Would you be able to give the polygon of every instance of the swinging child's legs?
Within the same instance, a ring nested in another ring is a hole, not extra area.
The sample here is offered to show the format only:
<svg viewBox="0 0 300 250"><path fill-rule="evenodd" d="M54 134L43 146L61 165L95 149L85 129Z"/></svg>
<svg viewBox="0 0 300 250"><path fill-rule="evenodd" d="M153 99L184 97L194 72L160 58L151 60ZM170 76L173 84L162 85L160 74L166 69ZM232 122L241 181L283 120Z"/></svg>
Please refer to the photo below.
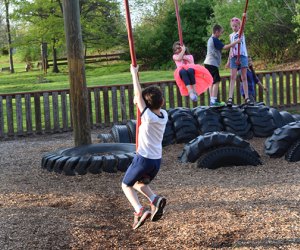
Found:
<svg viewBox="0 0 300 250"><path fill-rule="evenodd" d="M143 225L144 221L151 216L151 220L154 221L160 219L163 214L163 210L166 203L166 199L162 197L158 196L152 191L148 185L138 181L144 179L147 177L150 181L154 179L158 172L160 168L161 159L154 160L145 158L139 155L136 155L132 163L127 170L123 179L122 186L125 195L135 210L134 217L133 229L136 229L142 225ZM136 190L142 194L147 197L150 202L151 212L143 207L140 202Z"/></svg>
<svg viewBox="0 0 300 250"><path fill-rule="evenodd" d="M151 213L151 221L155 221L159 220L162 216L163 214L163 210L166 204L166 199L162 197L158 196L153 192L149 186L143 183L138 182L133 186L135 190L136 190L142 194L150 201Z"/></svg>
<svg viewBox="0 0 300 250"><path fill-rule="evenodd" d="M183 81L187 88L189 93L189 95L192 101L197 101L197 97L195 89L195 73L194 69L190 68L186 70L185 69L181 69L179 72L180 77Z"/></svg>

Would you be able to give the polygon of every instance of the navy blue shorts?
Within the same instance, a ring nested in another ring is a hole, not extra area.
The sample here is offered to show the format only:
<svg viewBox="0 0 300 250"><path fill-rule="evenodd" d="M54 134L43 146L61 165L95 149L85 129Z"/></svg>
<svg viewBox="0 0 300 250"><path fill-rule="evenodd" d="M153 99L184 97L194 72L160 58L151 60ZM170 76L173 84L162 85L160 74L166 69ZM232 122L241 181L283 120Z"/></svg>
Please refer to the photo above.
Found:
<svg viewBox="0 0 300 250"><path fill-rule="evenodd" d="M219 68L213 65L204 64L205 67L210 73L213 78L213 84L218 83L222 80L221 79L219 72Z"/></svg>
<svg viewBox="0 0 300 250"><path fill-rule="evenodd" d="M145 158L137 154L134 158L131 164L128 168L126 172L122 182L128 186L132 186L138 181L144 178L144 177L148 177L152 181L159 171L161 163L161 159L151 159Z"/></svg>

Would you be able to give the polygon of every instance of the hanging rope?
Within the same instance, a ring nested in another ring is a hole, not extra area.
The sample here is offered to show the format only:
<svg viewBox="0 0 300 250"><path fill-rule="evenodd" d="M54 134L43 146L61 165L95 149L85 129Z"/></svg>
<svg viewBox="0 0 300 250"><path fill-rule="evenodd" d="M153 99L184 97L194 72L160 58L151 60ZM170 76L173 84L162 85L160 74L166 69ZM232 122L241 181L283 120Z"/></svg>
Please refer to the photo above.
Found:
<svg viewBox="0 0 300 250"><path fill-rule="evenodd" d="M181 21L179 11L178 1L176 0L174 0L176 15L177 20L178 28L179 41L181 46L183 45L183 38L182 34Z"/></svg>
<svg viewBox="0 0 300 250"><path fill-rule="evenodd" d="M245 25L246 17L247 10L248 6L248 0L246 0L244 11L242 19L242 21L238 36L240 39L242 35L243 34ZM238 47L238 53L236 63L238 65L240 65L240 53L241 45L239 42Z"/></svg>
<svg viewBox="0 0 300 250"><path fill-rule="evenodd" d="M134 67L138 66L137 65L136 55L135 53L134 40L132 32L132 28L131 21L130 13L128 0L124 0L125 9L126 15L126 22L128 38L130 51L131 58L131 62ZM137 108L137 112L136 116L137 121L136 126L136 151L138 148L138 141L139 127L141 123L140 111L138 107Z"/></svg>

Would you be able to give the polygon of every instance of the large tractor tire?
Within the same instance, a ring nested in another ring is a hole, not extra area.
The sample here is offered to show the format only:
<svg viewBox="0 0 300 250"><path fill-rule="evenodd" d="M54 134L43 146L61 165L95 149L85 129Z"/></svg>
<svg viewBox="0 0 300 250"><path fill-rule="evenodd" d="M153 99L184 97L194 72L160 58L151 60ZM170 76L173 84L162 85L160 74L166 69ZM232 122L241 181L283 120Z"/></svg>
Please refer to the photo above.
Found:
<svg viewBox="0 0 300 250"><path fill-rule="evenodd" d="M63 173L66 175L84 175L88 173L97 174L101 173L102 171L112 173L119 171L125 172L130 164L135 154L135 144L125 143L100 143L98 144L93 144L58 150L54 152L45 154L42 158L41 167L51 172Z"/></svg>

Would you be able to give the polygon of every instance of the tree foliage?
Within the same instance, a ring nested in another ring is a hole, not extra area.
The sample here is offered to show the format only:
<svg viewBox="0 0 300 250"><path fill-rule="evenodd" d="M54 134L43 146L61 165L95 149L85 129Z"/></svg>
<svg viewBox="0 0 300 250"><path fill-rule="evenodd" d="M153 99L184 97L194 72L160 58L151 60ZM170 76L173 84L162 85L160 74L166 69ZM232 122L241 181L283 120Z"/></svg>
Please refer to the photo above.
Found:
<svg viewBox="0 0 300 250"><path fill-rule="evenodd" d="M7 43L6 25L5 24L5 12L4 3L0 8L0 51L1 49L0 54L8 54ZM0 2L1 4L1 0Z"/></svg>
<svg viewBox="0 0 300 250"><path fill-rule="evenodd" d="M15 6L14 17L19 27L23 27L19 31L19 35L16 41L19 46L25 46L29 44L39 44L42 42L46 42L55 46L64 48L65 41L64 24L63 17L62 0L13 0ZM123 44L126 38L124 20L120 13L119 2L112 0L80 0L80 10L82 30L83 40L86 48L92 48L96 50L106 50L118 45Z"/></svg>
<svg viewBox="0 0 300 250"><path fill-rule="evenodd" d="M297 3L296 6L296 14L293 18L293 23L296 25L295 32L297 36L297 42L300 43L300 3Z"/></svg>
<svg viewBox="0 0 300 250"><path fill-rule="evenodd" d="M158 1L154 9L155 11L147 15L135 29L136 46L138 59L140 59L149 67L153 66L157 67L169 63L172 57L172 46L174 42L179 40L176 15L173 1L168 0L166 1ZM185 45L189 47L190 52L194 55L196 61L204 57L206 49L206 39L207 35L206 28L209 16L213 12L208 2L204 0L199 0L197 1L184 1L180 2L180 11L181 23L183 34L183 38ZM171 65L173 66L173 61Z"/></svg>

